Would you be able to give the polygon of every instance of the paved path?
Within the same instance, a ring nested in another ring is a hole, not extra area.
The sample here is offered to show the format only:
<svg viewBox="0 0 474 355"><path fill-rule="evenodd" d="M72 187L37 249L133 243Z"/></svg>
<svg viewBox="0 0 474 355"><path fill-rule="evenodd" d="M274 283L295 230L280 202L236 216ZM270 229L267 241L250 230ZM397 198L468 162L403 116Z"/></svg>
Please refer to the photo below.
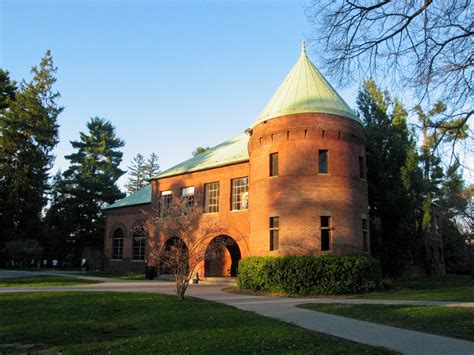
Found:
<svg viewBox="0 0 474 355"><path fill-rule="evenodd" d="M377 324L299 308L295 305L307 303L317 303L392 304L436 305L452 306L456 303L446 302L398 301L357 300L321 298L293 298L243 295L221 292L222 284L201 284L189 286L188 295L222 303L265 316L281 320L308 329L369 345L387 348L406 354L474 354L474 342L467 341ZM53 291L104 291L127 292L144 292L173 294L173 283L164 281L126 281L116 280L110 283L108 278L106 282L99 284L53 287L9 288L0 288L0 293L14 292Z"/></svg>

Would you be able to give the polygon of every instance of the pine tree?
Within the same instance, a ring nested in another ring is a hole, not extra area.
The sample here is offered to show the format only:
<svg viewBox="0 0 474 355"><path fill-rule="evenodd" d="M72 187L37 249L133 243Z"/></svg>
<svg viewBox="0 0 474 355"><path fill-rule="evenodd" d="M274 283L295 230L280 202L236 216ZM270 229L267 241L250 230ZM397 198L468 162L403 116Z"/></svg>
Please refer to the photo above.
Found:
<svg viewBox="0 0 474 355"><path fill-rule="evenodd" d="M33 67L31 71L33 75L31 82L22 81L13 98L12 89L7 75L2 70L1 101L2 111L0 124L0 190L2 211L1 228L4 239L38 239L41 235L41 213L46 201L46 194L48 187L49 172L54 160L52 152L58 141L58 131L57 118L63 109L56 102L60 96L53 87L56 81L55 74L57 70L53 63L52 54L48 51L41 61L39 67Z"/></svg>
<svg viewBox="0 0 474 355"><path fill-rule="evenodd" d="M134 158L132 163L129 167L129 180L125 186L130 194L135 192L139 190L145 186L149 184L149 179L159 174L160 170L160 166L158 162L158 156L154 153L152 153L149 159L145 161L143 154L138 153Z"/></svg>
<svg viewBox="0 0 474 355"><path fill-rule="evenodd" d="M2 110L6 109L10 105L9 101L14 100L15 94L17 89L16 87L16 83L10 79L9 73L0 68L0 117L2 117Z"/></svg>
<svg viewBox="0 0 474 355"><path fill-rule="evenodd" d="M154 153L152 153L150 157L147 161L144 167L145 179L148 180L157 175L160 173L160 166L158 162L158 156Z"/></svg>
<svg viewBox="0 0 474 355"><path fill-rule="evenodd" d="M65 202L71 221L72 231L71 236L75 244L75 256L79 258L84 246L90 246L101 249L103 243L105 220L103 208L124 196L115 182L125 173L119 168L123 154L119 149L124 146L124 142L116 136L114 126L107 120L95 117L87 123L88 133L80 132L80 139L71 143L76 152L65 157L70 161L70 166L64 173L64 182L60 192L68 197Z"/></svg>
<svg viewBox="0 0 474 355"><path fill-rule="evenodd" d="M145 163L145 159L142 154L138 153L133 159L132 163L129 167L129 178L127 183L125 186L129 194L131 194L139 190L148 183L146 182Z"/></svg>
<svg viewBox="0 0 474 355"><path fill-rule="evenodd" d="M41 243L45 248L45 256L51 259L54 258L60 259L62 264L70 264L75 241L73 237L74 235L74 223L75 219L74 212L74 201L66 191L65 181L62 173L59 170L53 177L51 183L51 191L49 195L49 206L46 210L44 221L45 235Z"/></svg>
<svg viewBox="0 0 474 355"><path fill-rule="evenodd" d="M198 146L192 153L193 157L194 156L201 154L210 149L210 147L206 146L207 147Z"/></svg>

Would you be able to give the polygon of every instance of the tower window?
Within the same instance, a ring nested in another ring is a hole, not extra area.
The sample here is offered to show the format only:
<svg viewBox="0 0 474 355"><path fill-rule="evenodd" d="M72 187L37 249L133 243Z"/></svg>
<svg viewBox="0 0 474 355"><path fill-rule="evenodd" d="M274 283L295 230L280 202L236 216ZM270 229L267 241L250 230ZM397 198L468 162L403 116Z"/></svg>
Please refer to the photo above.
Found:
<svg viewBox="0 0 474 355"><path fill-rule="evenodd" d="M219 182L215 182L211 183L205 184L205 212L208 213L212 213L219 212Z"/></svg>
<svg viewBox="0 0 474 355"><path fill-rule="evenodd" d="M270 251L274 251L279 249L279 217L270 217Z"/></svg>
<svg viewBox="0 0 474 355"><path fill-rule="evenodd" d="M270 165L270 176L278 176L278 153L273 153L271 154L270 155L269 163Z"/></svg>
<svg viewBox="0 0 474 355"><path fill-rule="evenodd" d="M369 251L368 239L368 235L369 231L368 221L366 218L362 218L362 228L363 246L363 250L367 252Z"/></svg>
<svg viewBox="0 0 474 355"><path fill-rule="evenodd" d="M242 177L244 178L232 179L231 183L232 187L231 210L243 210L248 208L248 177Z"/></svg>
<svg viewBox="0 0 474 355"><path fill-rule="evenodd" d="M319 173L323 174L327 174L328 172L328 150L319 150Z"/></svg>
<svg viewBox="0 0 474 355"><path fill-rule="evenodd" d="M366 177L366 170L364 158L361 156L359 156L359 174L361 179L365 179Z"/></svg>
<svg viewBox="0 0 474 355"><path fill-rule="evenodd" d="M321 250L324 251L329 251L331 247L331 217L329 216L321 216L320 218L321 240Z"/></svg>

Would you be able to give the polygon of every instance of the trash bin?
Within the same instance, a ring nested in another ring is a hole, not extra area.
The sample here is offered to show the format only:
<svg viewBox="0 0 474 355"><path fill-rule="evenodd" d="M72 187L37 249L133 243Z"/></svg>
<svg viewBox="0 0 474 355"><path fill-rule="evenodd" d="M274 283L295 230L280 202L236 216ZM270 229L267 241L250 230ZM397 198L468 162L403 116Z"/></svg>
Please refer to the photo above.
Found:
<svg viewBox="0 0 474 355"><path fill-rule="evenodd" d="M151 280L153 280L157 275L156 267L147 267L146 269L146 273L145 275L146 279Z"/></svg>

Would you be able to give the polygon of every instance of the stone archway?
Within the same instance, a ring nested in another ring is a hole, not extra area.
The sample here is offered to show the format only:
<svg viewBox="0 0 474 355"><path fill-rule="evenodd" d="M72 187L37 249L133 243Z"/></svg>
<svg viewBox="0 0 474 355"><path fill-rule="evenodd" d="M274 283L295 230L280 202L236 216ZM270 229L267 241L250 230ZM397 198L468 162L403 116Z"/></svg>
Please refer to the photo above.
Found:
<svg viewBox="0 0 474 355"><path fill-rule="evenodd" d="M233 277L237 276L238 267L238 263L241 258L241 254L240 249L236 241L232 237L224 235L220 235L211 240L206 250L204 266L205 270L205 277Z"/></svg>
<svg viewBox="0 0 474 355"><path fill-rule="evenodd" d="M162 248L159 255L159 274L172 274L176 267L176 263L189 263L188 256L188 248L185 242L181 239L177 237L172 237L167 239Z"/></svg>

